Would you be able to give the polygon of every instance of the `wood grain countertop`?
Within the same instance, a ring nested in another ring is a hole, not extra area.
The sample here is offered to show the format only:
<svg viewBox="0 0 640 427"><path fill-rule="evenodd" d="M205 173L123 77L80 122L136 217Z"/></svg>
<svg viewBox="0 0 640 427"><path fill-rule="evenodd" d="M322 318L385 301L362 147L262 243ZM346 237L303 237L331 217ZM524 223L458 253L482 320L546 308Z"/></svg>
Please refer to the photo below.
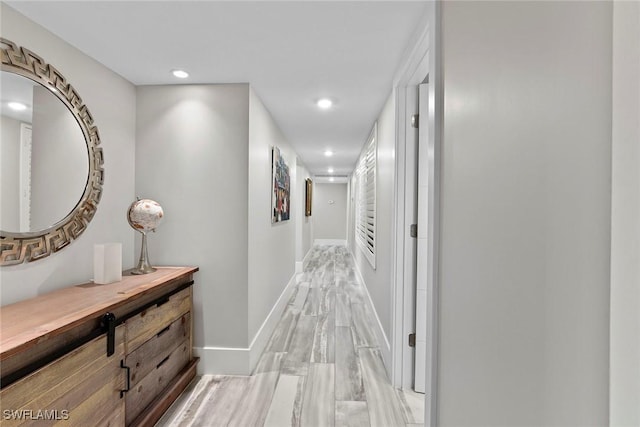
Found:
<svg viewBox="0 0 640 427"><path fill-rule="evenodd" d="M40 342L64 333L82 324L99 318L104 314L156 292L198 271L198 267L157 267L157 272L141 275L131 275L129 270L124 272L121 281L103 285L96 284L92 282L68 287L12 304L0 308L0 361L18 353L24 351Z"/></svg>

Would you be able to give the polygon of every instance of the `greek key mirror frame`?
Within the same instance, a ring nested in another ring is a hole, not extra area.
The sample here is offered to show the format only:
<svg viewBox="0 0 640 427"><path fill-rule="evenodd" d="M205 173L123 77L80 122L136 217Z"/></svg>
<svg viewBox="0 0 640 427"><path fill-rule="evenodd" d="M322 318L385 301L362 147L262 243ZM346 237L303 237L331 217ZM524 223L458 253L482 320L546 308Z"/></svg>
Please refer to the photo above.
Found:
<svg viewBox="0 0 640 427"><path fill-rule="evenodd" d="M73 115L81 128L88 149L89 173L83 194L76 205L66 217L44 230L25 232L12 232L0 230L0 266L9 266L39 260L63 249L84 232L95 213L102 194L102 187L104 182L103 155L98 130L88 109L75 89L57 69L44 61L41 57L24 47L20 47L8 39L0 38L1 69L30 79L50 89L66 106Z"/></svg>

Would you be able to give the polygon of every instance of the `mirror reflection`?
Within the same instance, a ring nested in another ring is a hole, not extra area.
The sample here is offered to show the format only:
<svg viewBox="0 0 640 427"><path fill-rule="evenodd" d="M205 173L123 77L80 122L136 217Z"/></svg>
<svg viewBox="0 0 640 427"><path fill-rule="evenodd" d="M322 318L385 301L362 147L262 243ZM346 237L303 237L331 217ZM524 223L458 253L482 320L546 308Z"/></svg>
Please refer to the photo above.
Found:
<svg viewBox="0 0 640 427"><path fill-rule="evenodd" d="M65 218L77 205L85 189L89 171L89 156L83 132L72 114L61 100L49 89L27 78L1 70L0 79L0 118L0 229L9 232L32 232L44 230Z"/></svg>

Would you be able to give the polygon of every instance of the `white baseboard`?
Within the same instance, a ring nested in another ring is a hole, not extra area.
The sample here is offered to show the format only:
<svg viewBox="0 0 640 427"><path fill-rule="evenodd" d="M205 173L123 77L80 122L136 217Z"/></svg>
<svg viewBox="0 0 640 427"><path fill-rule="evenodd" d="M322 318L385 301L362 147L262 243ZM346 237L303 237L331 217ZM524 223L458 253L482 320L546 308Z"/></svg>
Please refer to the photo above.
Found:
<svg viewBox="0 0 640 427"><path fill-rule="evenodd" d="M197 369L198 375L250 375L255 367L275 328L283 313L295 287L296 282L294 274L291 278L267 317L254 337L248 348L204 347L194 347L195 356L200 357Z"/></svg>
<svg viewBox="0 0 640 427"><path fill-rule="evenodd" d="M347 246L347 242L346 239L315 239L314 242L314 246L317 245L330 245Z"/></svg>
<svg viewBox="0 0 640 427"><path fill-rule="evenodd" d="M197 375L213 375L217 374L232 375L250 375L250 348L244 348L202 347L194 347L194 355L200 358L197 368Z"/></svg>
<svg viewBox="0 0 640 427"><path fill-rule="evenodd" d="M250 344L250 352L249 359L250 371L251 373L254 369L271 336L283 314L287 304L295 288L296 282L296 273L291 278L263 323Z"/></svg>
<svg viewBox="0 0 640 427"><path fill-rule="evenodd" d="M295 272L298 273L302 273L304 272L304 268L307 264L308 263L308 259L312 252L312 248L309 248L309 249L303 258L304 259L300 262L296 262L295 268Z"/></svg>
<svg viewBox="0 0 640 427"><path fill-rule="evenodd" d="M366 296L365 301L370 311L375 317L373 328L375 334L378 342L385 367L388 377L391 378L392 372L392 357L390 341L389 340L385 333L378 315L370 295L365 281L359 268L357 259L349 247L349 251L354 259L355 270L359 281L363 286Z"/></svg>

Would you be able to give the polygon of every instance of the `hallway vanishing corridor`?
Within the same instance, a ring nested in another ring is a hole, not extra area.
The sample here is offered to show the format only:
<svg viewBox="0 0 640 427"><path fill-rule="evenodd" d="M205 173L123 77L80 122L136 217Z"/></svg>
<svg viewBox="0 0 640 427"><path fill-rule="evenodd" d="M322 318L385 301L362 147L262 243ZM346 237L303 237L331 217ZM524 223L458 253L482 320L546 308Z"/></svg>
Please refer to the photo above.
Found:
<svg viewBox="0 0 640 427"><path fill-rule="evenodd" d="M373 329L374 319L365 303L366 294L356 275L352 258L347 249L341 246L314 246L304 273L296 276L296 288L252 376L203 376L196 379L159 422L160 426L314 426L416 426L421 424L423 416L422 395L394 390L388 380Z"/></svg>

